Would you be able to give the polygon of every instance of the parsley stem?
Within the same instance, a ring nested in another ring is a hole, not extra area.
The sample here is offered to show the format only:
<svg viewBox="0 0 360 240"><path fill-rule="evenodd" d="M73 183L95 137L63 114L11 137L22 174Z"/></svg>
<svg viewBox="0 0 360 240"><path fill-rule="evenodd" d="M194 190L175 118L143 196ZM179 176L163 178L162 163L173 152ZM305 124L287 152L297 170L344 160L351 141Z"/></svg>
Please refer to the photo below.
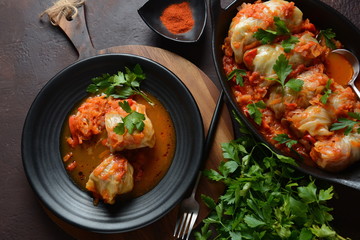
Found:
<svg viewBox="0 0 360 240"><path fill-rule="evenodd" d="M142 92L144 91L139 90L138 93L140 95L152 106L156 105L155 104L146 94L147 93Z"/></svg>

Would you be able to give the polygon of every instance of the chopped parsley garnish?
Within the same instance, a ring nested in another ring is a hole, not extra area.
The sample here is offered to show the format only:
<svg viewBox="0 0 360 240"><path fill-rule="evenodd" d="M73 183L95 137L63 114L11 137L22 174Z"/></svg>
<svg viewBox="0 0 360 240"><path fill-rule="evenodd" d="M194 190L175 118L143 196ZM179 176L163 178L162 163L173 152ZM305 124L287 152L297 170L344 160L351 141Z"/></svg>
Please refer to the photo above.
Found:
<svg viewBox="0 0 360 240"><path fill-rule="evenodd" d="M262 101L258 101L260 102L252 103L247 105L248 113L249 111L250 116L254 121L256 123L259 125L261 125L262 119L263 114L262 113L260 110L260 109L264 109L266 108L266 104Z"/></svg>
<svg viewBox="0 0 360 240"><path fill-rule="evenodd" d="M274 79L270 78L272 80L276 81L280 83L283 89L287 87L297 92L301 91L302 88L304 83L303 80L297 79L290 79L289 81L285 82L287 77L292 71L292 67L284 54L281 54L278 58L276 62L273 67L273 69L278 77L278 79Z"/></svg>
<svg viewBox="0 0 360 240"><path fill-rule="evenodd" d="M270 30L258 29L258 31L254 33L254 37L258 40L263 44L268 44L273 42L277 36L277 32L275 31Z"/></svg>
<svg viewBox="0 0 360 240"><path fill-rule="evenodd" d="M285 22L283 21L278 17L274 17L275 30L270 30L258 29L258 31L254 33L254 37L262 43L260 44L268 44L273 43L277 36L289 36L289 37L281 42L282 47L283 47L285 52L287 53L291 51L294 48L295 44L299 42L298 38L294 36L291 36L291 32L290 31L287 27Z"/></svg>
<svg viewBox="0 0 360 240"><path fill-rule="evenodd" d="M91 79L92 83L87 88L87 92L92 93L104 93L107 97L111 97L115 98L124 99L128 98L133 95L141 95L145 100L151 104L153 104L151 100L148 98L144 92L140 90L140 84L146 77L141 68L137 63L132 72L128 67L125 67L125 73L120 71L116 74L111 75L107 73L101 76L97 77Z"/></svg>
<svg viewBox="0 0 360 240"><path fill-rule="evenodd" d="M122 122L119 122L115 128L114 127L114 132L122 136L125 132L125 128L127 129L129 134L133 134L134 131L137 130L141 132L144 128L145 124L144 125L145 115L143 114L132 110L127 100L123 102L119 102L120 107L126 112L129 113L126 117L122 118Z"/></svg>
<svg viewBox="0 0 360 240"><path fill-rule="evenodd" d="M256 141L254 136L250 134L241 134L238 139L222 144L224 160L217 169L204 170L204 174L210 179L225 185L225 191L217 200L205 195L201 196L206 206L210 208L211 212L203 221L203 225L199 231L194 233L196 240L219 239L261 239L266 240L270 239L307 240L315 239L342 240L346 239L338 234L329 224L333 219L331 212L332 208L327 206L327 202L334 197L333 187L318 187L315 181L311 176L305 175L293 168L296 164L294 159L275 153L264 144ZM240 122L240 128L245 126ZM245 131L240 129L241 133Z"/></svg>
<svg viewBox="0 0 360 240"><path fill-rule="evenodd" d="M242 86L244 86L243 80L243 76L246 76L246 70L242 69L234 69L227 77L228 81L232 80L235 75L236 77L236 84Z"/></svg>
<svg viewBox="0 0 360 240"><path fill-rule="evenodd" d="M274 41L276 37L284 35L289 35L290 33L289 29L286 26L285 22L283 21L278 17L274 17L275 29L276 30L267 30L261 29L259 28L257 32L254 33L254 37L258 40L263 44L268 44Z"/></svg>
<svg viewBox="0 0 360 240"><path fill-rule="evenodd" d="M284 54L281 54L276 61L276 62L273 67L273 69L277 75L279 79L279 83L283 86L285 85L285 81L287 77L292 71L292 67Z"/></svg>
<svg viewBox="0 0 360 240"><path fill-rule="evenodd" d="M320 99L321 103L326 104L328 99L330 95L331 93L332 95L332 90L330 89L331 83L331 79L328 79L327 83L323 91L324 93L323 97L322 95Z"/></svg>
<svg viewBox="0 0 360 240"><path fill-rule="evenodd" d="M348 116L352 117L353 118L357 120L355 121L350 119L344 118L340 118L339 117L338 122L332 124L330 128L330 131L333 131L343 129L345 128L344 135L348 135L353 129L355 126L360 124L360 113L350 112L348 112ZM360 127L357 128L357 133L360 133Z"/></svg>
<svg viewBox="0 0 360 240"><path fill-rule="evenodd" d="M282 48L283 47L285 52L288 53L293 49L294 49L295 45L295 44L299 42L299 39L298 38L294 36L291 36L287 39L283 40L281 44L282 44Z"/></svg>
<svg viewBox="0 0 360 240"><path fill-rule="evenodd" d="M127 113L131 113L132 111L131 107L130 106L128 101L122 101L124 102L119 101L118 103L121 108Z"/></svg>
<svg viewBox="0 0 360 240"><path fill-rule="evenodd" d="M286 134L279 134L272 138L276 141L282 144L285 144L290 150L294 144L297 144L297 141L292 139Z"/></svg>
<svg viewBox="0 0 360 240"><path fill-rule="evenodd" d="M325 41L326 46L330 48L331 49L336 49L336 47L333 41L336 36L336 35L331 28L324 30L320 30L319 35L317 35L321 38L322 36Z"/></svg>

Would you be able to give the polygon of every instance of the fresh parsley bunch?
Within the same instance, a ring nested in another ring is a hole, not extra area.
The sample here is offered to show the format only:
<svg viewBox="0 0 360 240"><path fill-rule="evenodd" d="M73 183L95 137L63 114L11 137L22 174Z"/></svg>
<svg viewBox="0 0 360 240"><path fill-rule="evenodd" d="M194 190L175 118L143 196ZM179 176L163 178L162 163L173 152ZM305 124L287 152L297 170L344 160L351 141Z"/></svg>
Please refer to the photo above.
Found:
<svg viewBox="0 0 360 240"><path fill-rule="evenodd" d="M257 142L237 117L240 124L241 136L236 140L222 144L223 155L226 160L220 164L218 171L212 170L206 170L205 175L212 180L224 183L226 187L226 191L217 202L208 196L202 195L203 202L212 210L209 216L203 220L203 225L200 232L195 232L196 240L218 239L244 240L248 239L261 240L276 240L280 239L295 240L313 240L317 239L338 240L347 239L338 235L329 224L333 219L330 213L332 209L326 206L326 201L333 198L333 186L326 189L319 189L312 178L303 176L292 167L297 164L293 159L276 153L269 149L265 144Z"/></svg>

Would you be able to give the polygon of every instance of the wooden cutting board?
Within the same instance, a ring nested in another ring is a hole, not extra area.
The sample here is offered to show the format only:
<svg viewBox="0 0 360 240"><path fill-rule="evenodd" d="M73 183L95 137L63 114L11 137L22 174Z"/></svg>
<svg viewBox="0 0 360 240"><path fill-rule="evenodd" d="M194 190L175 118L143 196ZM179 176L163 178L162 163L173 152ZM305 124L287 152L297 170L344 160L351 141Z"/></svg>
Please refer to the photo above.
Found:
<svg viewBox="0 0 360 240"><path fill-rule="evenodd" d="M207 131L220 93L215 85L202 71L189 61L171 52L156 47L136 45L118 46L100 50L94 49L87 30L83 7L80 7L78 16L70 22L63 17L59 25L70 39L79 53L79 59L107 53L127 53L142 56L153 60L161 64L166 67L179 77L192 93L199 107L203 120L205 133ZM161 219L143 228L131 232L116 234L103 234L95 233L80 229L67 223L56 217L53 213L46 209L47 214L65 231L74 238L82 240L101 239L109 239L124 240L133 239L152 240L173 239L172 235L176 222L179 206L177 206ZM206 162L205 169L217 168L222 159L221 143L230 141L233 137L233 131L232 124L229 112L225 106L222 109L221 115L209 156ZM198 224L206 217L209 212L200 197L202 193L216 199L224 190L224 186L218 183L211 182L206 178L202 176L196 195L196 197L200 204L200 213L196 224Z"/></svg>

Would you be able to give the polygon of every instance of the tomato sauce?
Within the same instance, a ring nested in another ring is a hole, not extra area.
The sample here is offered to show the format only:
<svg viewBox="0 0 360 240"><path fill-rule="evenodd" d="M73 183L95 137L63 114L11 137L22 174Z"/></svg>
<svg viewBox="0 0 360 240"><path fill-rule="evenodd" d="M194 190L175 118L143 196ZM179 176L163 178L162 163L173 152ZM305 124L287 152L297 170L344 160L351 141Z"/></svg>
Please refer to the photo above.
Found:
<svg viewBox="0 0 360 240"><path fill-rule="evenodd" d="M326 70L329 77L333 78L335 82L336 82L343 86L346 86L352 77L354 72L352 67L350 63L345 57L340 54L332 52L327 56L325 63L326 65Z"/></svg>

